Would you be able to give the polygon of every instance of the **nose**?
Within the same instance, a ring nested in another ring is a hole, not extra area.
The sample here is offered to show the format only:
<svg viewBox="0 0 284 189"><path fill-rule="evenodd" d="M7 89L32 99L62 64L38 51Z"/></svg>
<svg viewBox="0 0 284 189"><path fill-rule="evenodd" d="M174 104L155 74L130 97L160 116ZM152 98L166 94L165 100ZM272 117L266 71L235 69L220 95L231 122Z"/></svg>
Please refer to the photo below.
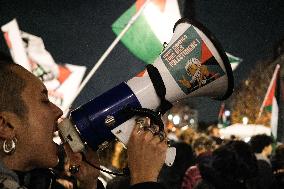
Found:
<svg viewBox="0 0 284 189"><path fill-rule="evenodd" d="M56 119L59 119L63 114L63 112L59 107L52 103L54 112L56 116Z"/></svg>

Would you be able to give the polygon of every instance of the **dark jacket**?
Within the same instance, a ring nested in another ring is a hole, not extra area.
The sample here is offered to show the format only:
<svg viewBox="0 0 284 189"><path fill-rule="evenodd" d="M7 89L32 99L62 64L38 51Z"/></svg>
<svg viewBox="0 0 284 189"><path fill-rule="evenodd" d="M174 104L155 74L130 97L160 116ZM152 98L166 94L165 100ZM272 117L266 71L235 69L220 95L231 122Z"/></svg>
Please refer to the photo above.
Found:
<svg viewBox="0 0 284 189"><path fill-rule="evenodd" d="M165 189L164 186L163 187L160 183L154 182L144 182L146 183L142 183L136 184L130 187L129 189Z"/></svg>
<svg viewBox="0 0 284 189"><path fill-rule="evenodd" d="M201 173L200 173L198 165L201 164L205 164L211 160L212 152L203 152L205 153L201 153L198 157L197 155L196 161L196 165L192 166L187 169L183 178L182 187L182 189L191 189L195 187L202 179Z"/></svg>
<svg viewBox="0 0 284 189"><path fill-rule="evenodd" d="M264 160L257 160L258 169L257 176L255 183L258 187L258 189L270 189L275 188L274 186L275 182L273 173L271 165L266 161Z"/></svg>
<svg viewBox="0 0 284 189"><path fill-rule="evenodd" d="M56 177L53 172L52 172L48 169L39 169L28 172L26 172L12 171L8 169L0 162L0 184L1 188L10 189L50 189L48 188L55 189L60 188L60 186L55 184L57 183L53 181L55 181ZM147 182L145 183L140 183L132 186L128 189L164 189L161 185L155 182ZM104 189L104 187L102 183L98 180L97 187L97 189Z"/></svg>
<svg viewBox="0 0 284 189"><path fill-rule="evenodd" d="M185 143L177 142L172 144L173 147L176 147L176 155L175 160L172 166L170 167L164 165L161 170L158 178L158 182L162 184L168 189L180 189L182 184L183 178L186 171L189 167L195 164L192 148L187 144Z"/></svg>
<svg viewBox="0 0 284 189"><path fill-rule="evenodd" d="M282 159L276 159L272 160L272 168L275 180L275 184L277 189L280 189L284 188L284 159L280 158Z"/></svg>

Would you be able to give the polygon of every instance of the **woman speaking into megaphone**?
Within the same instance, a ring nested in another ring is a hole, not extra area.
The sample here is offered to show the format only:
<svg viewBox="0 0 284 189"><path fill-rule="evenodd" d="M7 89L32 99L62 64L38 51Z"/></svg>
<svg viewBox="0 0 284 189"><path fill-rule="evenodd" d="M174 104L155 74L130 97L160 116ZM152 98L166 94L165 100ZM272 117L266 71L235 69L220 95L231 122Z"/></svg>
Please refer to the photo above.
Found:
<svg viewBox="0 0 284 189"><path fill-rule="evenodd" d="M68 170L78 179L80 188L85 189L99 188L98 176L99 172L97 169L99 164L95 151L106 141L112 140L116 137L128 147L128 159L131 177L132 189L147 188L163 188L155 181L163 163L170 165L174 162L175 154L175 149L167 147L166 137L163 131L163 124L160 118L171 106L171 102L190 96L209 96L214 98L223 99L231 94L233 85L232 72L228 60L223 51L207 31L198 25L182 20L176 24L173 38L152 66L148 66L145 71L127 82L122 83L116 87L71 112L70 117L57 124L62 112L59 108L49 101L47 91L42 82L22 67L12 63L10 59L0 55L0 138L2 149L0 154L1 164L0 183L5 188L52 188L56 177L48 168L55 167L58 162L57 148L53 141L53 132L58 128L64 141L68 142L67 148L72 147L67 152L70 166ZM143 121L136 116L149 117L151 122Z"/></svg>
<svg viewBox="0 0 284 189"><path fill-rule="evenodd" d="M14 189L18 188L39 189L46 189L55 188L57 176L50 168L54 167L58 164L57 146L53 141L53 132L61 127L57 123L59 118L62 116L62 111L55 105L49 101L47 91L44 85L39 79L22 67L14 63L10 58L0 54L0 141L2 146L0 156L0 186L3 188ZM128 159L131 176L132 189L147 188L162 188L156 181L158 173L162 166L166 155L167 143L159 136L154 134L146 125L139 122L134 127L129 138L128 151ZM93 167L99 166L99 162L95 151L91 148L85 147L84 156L80 153L74 153L67 144L66 152L69 163L69 172L77 178L79 189L103 189L102 185L98 180L99 170Z"/></svg>

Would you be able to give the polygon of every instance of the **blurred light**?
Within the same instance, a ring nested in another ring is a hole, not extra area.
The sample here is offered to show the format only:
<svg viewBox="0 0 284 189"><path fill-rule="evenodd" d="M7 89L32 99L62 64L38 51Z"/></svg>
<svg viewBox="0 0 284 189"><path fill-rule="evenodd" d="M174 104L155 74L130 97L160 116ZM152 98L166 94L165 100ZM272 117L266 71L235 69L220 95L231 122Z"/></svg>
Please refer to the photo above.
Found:
<svg viewBox="0 0 284 189"><path fill-rule="evenodd" d="M188 129L189 127L190 126L186 125L182 127L181 130L182 131L184 131Z"/></svg>
<svg viewBox="0 0 284 189"><path fill-rule="evenodd" d="M247 125L249 120L248 117L243 117L242 120L244 125Z"/></svg>
<svg viewBox="0 0 284 189"><path fill-rule="evenodd" d="M244 141L247 143L250 141L251 137L248 137L244 138Z"/></svg>
<svg viewBox="0 0 284 189"><path fill-rule="evenodd" d="M173 119L173 115L171 114L168 115L168 120L172 120Z"/></svg>
<svg viewBox="0 0 284 189"><path fill-rule="evenodd" d="M219 123L218 122L217 127L220 129L224 127L224 125L220 123Z"/></svg>
<svg viewBox="0 0 284 189"><path fill-rule="evenodd" d="M176 130L176 127L174 127L170 130L173 132L177 131Z"/></svg>
<svg viewBox="0 0 284 189"><path fill-rule="evenodd" d="M224 112L225 116L228 116L226 117L230 116L230 112L231 111L227 110Z"/></svg>
<svg viewBox="0 0 284 189"><path fill-rule="evenodd" d="M195 121L192 117L190 120L190 124L194 124L195 122Z"/></svg>
<svg viewBox="0 0 284 189"><path fill-rule="evenodd" d="M188 115L184 115L184 120L188 120L189 116Z"/></svg>
<svg viewBox="0 0 284 189"><path fill-rule="evenodd" d="M173 118L173 122L176 126L177 125L180 123L180 116L179 115L175 115Z"/></svg>

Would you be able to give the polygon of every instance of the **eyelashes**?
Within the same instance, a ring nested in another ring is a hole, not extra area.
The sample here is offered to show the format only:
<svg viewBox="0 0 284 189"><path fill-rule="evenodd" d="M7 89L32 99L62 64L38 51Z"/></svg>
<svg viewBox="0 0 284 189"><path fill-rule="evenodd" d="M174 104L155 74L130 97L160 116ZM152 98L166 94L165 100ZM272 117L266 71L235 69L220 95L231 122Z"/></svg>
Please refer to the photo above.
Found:
<svg viewBox="0 0 284 189"><path fill-rule="evenodd" d="M51 103L50 102L50 100L49 99L46 99L42 100L42 103L47 104Z"/></svg>

